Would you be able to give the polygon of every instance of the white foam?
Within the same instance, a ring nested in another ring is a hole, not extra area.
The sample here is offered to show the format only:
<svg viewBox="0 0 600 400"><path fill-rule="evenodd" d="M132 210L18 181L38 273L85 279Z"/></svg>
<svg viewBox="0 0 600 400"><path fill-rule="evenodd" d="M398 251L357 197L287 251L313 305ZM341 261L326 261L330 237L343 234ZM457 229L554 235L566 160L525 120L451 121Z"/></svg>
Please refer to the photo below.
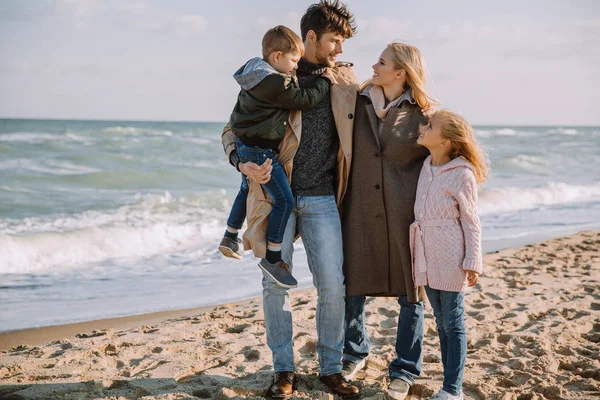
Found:
<svg viewBox="0 0 600 400"><path fill-rule="evenodd" d="M517 135L517 131L513 129L507 128L502 128L500 129L494 129L490 130L480 129L475 129L474 132L476 136L482 137L486 138L496 136L513 136Z"/></svg>
<svg viewBox="0 0 600 400"><path fill-rule="evenodd" d="M11 159L0 162L0 170L5 170L22 169L52 175L83 175L92 173L101 172L101 170L83 165L73 163L69 161L59 160L39 160L41 161L25 158L21 158L17 159Z"/></svg>
<svg viewBox="0 0 600 400"><path fill-rule="evenodd" d="M560 134L573 136L578 134L578 133L577 129L569 128L558 128L556 129L551 129L547 131L548 133L555 134Z"/></svg>
<svg viewBox="0 0 600 400"><path fill-rule="evenodd" d="M2 185L0 185L0 190L17 193L36 193L33 191L28 189L22 188L18 188Z"/></svg>
<svg viewBox="0 0 600 400"><path fill-rule="evenodd" d="M26 273L64 270L106 260L134 257L149 257L171 251L194 247L199 250L212 246L222 232L229 204L224 192L214 192L190 198L175 198L167 192L163 195L137 195L137 203L106 211L88 211L74 215L0 221L0 273Z"/></svg>
<svg viewBox="0 0 600 400"><path fill-rule="evenodd" d="M548 166L548 162L543 156L539 155L517 154L499 160L492 165L492 169L498 168L500 170L507 166L516 166L523 169L528 170L533 170L538 171L543 168Z"/></svg>
<svg viewBox="0 0 600 400"><path fill-rule="evenodd" d="M481 215L510 212L537 208L541 206L576 203L582 203L600 200L600 184L586 185L572 185L565 183L550 183L542 187L511 187L503 188L485 189L480 193L479 200L479 210Z"/></svg>
<svg viewBox="0 0 600 400"><path fill-rule="evenodd" d="M46 133L17 132L14 133L0 134L0 142L17 142L38 143L48 141L64 141L69 139L65 135L61 135Z"/></svg>
<svg viewBox="0 0 600 400"><path fill-rule="evenodd" d="M101 133L119 134L138 135L150 135L167 136L171 136L174 134L168 130L159 130L147 128L128 127L118 126L115 127L111 127L107 128L101 130Z"/></svg>
<svg viewBox="0 0 600 400"><path fill-rule="evenodd" d="M517 132L513 129L508 128L504 128L502 129L498 129L493 131L494 134L504 136L513 136L517 135Z"/></svg>

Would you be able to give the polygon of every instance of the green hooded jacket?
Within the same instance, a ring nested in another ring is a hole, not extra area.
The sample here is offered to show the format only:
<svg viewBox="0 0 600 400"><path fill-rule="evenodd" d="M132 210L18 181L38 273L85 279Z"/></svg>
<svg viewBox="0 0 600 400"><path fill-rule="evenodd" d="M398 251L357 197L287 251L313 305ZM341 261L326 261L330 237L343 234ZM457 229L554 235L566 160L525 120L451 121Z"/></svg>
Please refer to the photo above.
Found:
<svg viewBox="0 0 600 400"><path fill-rule="evenodd" d="M295 110L306 111L317 105L328 95L331 82L326 78L318 79L311 87L304 89L299 88L295 79L291 76L278 72L261 58L254 58L250 60L235 73L234 77L241 87L236 104L230 118L230 124L233 131L239 138L242 143L253 146L276 149L284 136L290 111Z"/></svg>

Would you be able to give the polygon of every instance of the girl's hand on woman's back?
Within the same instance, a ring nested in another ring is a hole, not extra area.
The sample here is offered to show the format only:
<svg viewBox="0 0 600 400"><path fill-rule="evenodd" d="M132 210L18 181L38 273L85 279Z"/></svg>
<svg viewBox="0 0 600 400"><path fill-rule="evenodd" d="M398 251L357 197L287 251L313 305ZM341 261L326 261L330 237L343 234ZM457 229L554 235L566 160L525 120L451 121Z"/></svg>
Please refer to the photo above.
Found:
<svg viewBox="0 0 600 400"><path fill-rule="evenodd" d="M474 271L468 270L467 272L466 270L467 276L468 287L472 287L476 285L478 281L478 277L479 275L478 273Z"/></svg>

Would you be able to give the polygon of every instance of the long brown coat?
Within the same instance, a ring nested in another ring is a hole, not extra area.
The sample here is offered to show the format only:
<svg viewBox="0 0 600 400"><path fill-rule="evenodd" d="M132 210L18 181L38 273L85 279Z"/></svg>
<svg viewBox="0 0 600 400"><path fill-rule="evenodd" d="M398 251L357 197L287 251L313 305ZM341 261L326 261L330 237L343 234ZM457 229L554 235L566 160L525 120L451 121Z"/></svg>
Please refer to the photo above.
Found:
<svg viewBox="0 0 600 400"><path fill-rule="evenodd" d="M405 101L397 108L391 108L383 124L381 135L378 134L378 119L370 99L363 94L357 97L353 135L353 155L348 188L342 204L342 221L344 256L344 270L347 295L395 296L406 295L411 303L425 299L423 287L416 289L413 282L409 236L409 227L414 220L414 206L418 179L423 162L429 153L427 149L416 143L419 127L425 120L418 105Z"/></svg>

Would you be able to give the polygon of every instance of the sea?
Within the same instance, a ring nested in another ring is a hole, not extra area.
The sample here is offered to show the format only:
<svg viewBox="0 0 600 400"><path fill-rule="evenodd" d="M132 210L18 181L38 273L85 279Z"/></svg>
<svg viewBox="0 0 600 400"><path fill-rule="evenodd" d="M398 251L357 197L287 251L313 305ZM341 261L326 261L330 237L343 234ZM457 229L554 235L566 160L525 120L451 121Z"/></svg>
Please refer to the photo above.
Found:
<svg viewBox="0 0 600 400"><path fill-rule="evenodd" d="M240 183L240 176L225 158L220 140L222 123L0 119L0 332L153 312L218 304L260 296L262 275L253 256L248 251L242 261L226 259L217 250L229 210ZM491 158L491 177L480 189L479 208L483 230L483 249L487 252L531 243L584 230L600 229L600 127L538 126L475 126L476 136ZM295 244L294 273L301 287L310 287L312 283L301 239Z"/></svg>

